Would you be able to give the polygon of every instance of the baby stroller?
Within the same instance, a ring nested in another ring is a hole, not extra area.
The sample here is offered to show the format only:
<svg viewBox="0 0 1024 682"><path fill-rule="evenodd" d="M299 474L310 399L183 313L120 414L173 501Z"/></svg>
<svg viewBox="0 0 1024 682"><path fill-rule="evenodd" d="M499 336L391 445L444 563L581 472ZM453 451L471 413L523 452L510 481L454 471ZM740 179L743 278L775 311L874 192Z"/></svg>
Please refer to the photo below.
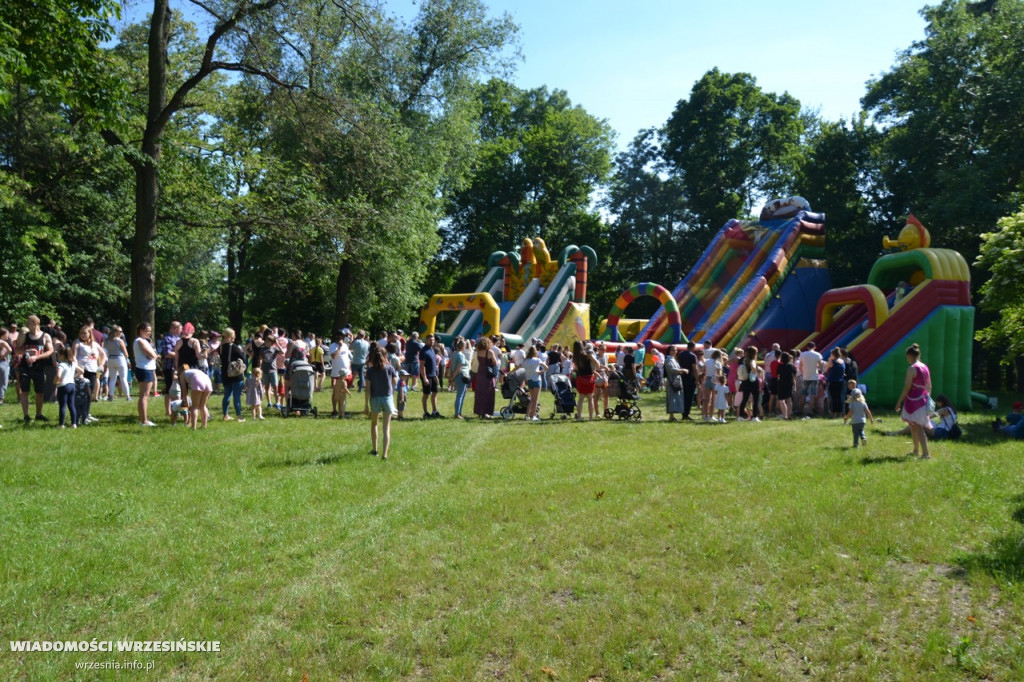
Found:
<svg viewBox="0 0 1024 682"><path fill-rule="evenodd" d="M609 371L608 382L608 395L617 399L617 405L606 410L603 416L607 419L631 420L640 421L642 414L637 404L638 398L638 387L635 379L631 380L626 378L622 371Z"/></svg>
<svg viewBox="0 0 1024 682"><path fill-rule="evenodd" d="M502 397L509 400L509 404L500 410L500 414L505 420L513 419L516 414L526 414L529 407L529 394L526 388L525 370L520 368L506 374L502 379L501 392Z"/></svg>
<svg viewBox="0 0 1024 682"><path fill-rule="evenodd" d="M282 416L286 418L293 413L303 415L312 414L315 419L318 415L318 409L312 405L312 399L315 386L315 370L307 361L297 360L291 363L289 371L289 385L286 404L282 408Z"/></svg>
<svg viewBox="0 0 1024 682"><path fill-rule="evenodd" d="M659 363L654 364L646 381L645 390L653 392L661 390L663 383L663 363Z"/></svg>
<svg viewBox="0 0 1024 682"><path fill-rule="evenodd" d="M576 395L572 388L571 382L568 376L561 374L553 374L549 376L550 390L554 397L555 404L552 419L557 414L561 414L563 420L574 413L576 409Z"/></svg>

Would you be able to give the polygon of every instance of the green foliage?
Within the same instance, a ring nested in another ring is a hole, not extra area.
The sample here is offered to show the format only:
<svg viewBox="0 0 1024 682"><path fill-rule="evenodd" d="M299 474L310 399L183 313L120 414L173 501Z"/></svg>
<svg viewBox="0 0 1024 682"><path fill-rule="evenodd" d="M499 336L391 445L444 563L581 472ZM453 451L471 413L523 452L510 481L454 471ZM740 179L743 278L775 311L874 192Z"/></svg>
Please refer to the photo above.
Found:
<svg viewBox="0 0 1024 682"><path fill-rule="evenodd" d="M928 23L924 40L913 43L900 57L895 67L870 85L862 104L885 129L883 178L891 195L889 210L894 215L912 210L931 231L934 243L960 251L970 263L977 256L980 232L989 230L997 219L1017 209L1024 186L1024 111L1024 59L1024 1L1005 0L987 5L958 0L946 0L921 11Z"/></svg>
<svg viewBox="0 0 1024 682"><path fill-rule="evenodd" d="M762 91L749 73L727 74L715 68L704 75L692 88L689 99L679 101L663 132L665 157L682 175L688 205L701 229L716 230L730 219L750 214L759 201L793 193L793 182L800 152L800 140L805 125L800 115L800 103L787 93L779 95Z"/></svg>
<svg viewBox="0 0 1024 682"><path fill-rule="evenodd" d="M982 308L998 316L987 328L978 331L976 337L987 346L1006 350L1002 360L1007 361L1024 355L1024 210L1001 219L997 223L998 231L982 234L980 252L976 265L986 270L988 274L980 288Z"/></svg>
<svg viewBox="0 0 1024 682"><path fill-rule="evenodd" d="M879 201L878 147L883 134L861 117L852 121L822 122L810 131L805 142L805 155L794 185L809 202L812 209L826 212L828 230L826 244L828 265L834 286L839 287L865 282L872 266L882 252L882 239L891 223L883 223L876 214Z"/></svg>
<svg viewBox="0 0 1024 682"><path fill-rule="evenodd" d="M9 104L15 90L23 89L95 116L104 117L116 112L116 102L120 100L122 91L120 82L110 70L98 46L113 35L112 21L120 17L121 4L116 0L5 0L0 6L0 107Z"/></svg>
<svg viewBox="0 0 1024 682"><path fill-rule="evenodd" d="M609 255L598 281L609 280L608 296L599 297L595 302L598 311L607 312L620 293L637 282L647 281L657 283L671 289L695 263L713 232L693 229L693 217L688 211L683 181L664 160L657 131L651 129L639 132L626 151L616 155L615 168L603 205L612 216L609 232ZM630 315L643 316L653 314L653 310L644 311L643 306L649 307L657 301L643 299L636 304L637 310L630 309Z"/></svg>
<svg viewBox="0 0 1024 682"><path fill-rule="evenodd" d="M576 242L598 247L602 237L600 222L591 208L591 196L609 173L612 133L606 122L597 119L571 103L565 91L550 91L545 87L524 91L500 79L493 79L479 90L481 113L477 154L469 180L448 197L447 220L442 227L445 257L461 263L485 263L492 251L517 249L524 238L542 236L553 249Z"/></svg>
<svg viewBox="0 0 1024 682"><path fill-rule="evenodd" d="M5 245L0 278L0 316L22 318L28 312L52 315L65 322L75 323L88 315L100 320L122 321L124 293L128 286L124 241L127 224L124 209L130 190L126 171L89 126L83 125L67 110L54 111L48 98L29 95L24 90L0 109L0 185L7 187L6 201L0 203L0 238Z"/></svg>

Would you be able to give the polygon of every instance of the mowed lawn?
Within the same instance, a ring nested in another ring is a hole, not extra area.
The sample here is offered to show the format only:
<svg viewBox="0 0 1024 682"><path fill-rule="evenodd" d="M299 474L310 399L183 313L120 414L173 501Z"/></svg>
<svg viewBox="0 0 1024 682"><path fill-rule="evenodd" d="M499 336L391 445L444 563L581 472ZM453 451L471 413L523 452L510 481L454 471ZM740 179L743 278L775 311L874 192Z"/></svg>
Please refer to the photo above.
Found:
<svg viewBox="0 0 1024 682"><path fill-rule="evenodd" d="M95 405L101 423L74 432L20 424L17 405L0 406L0 618L2 679L555 679L562 680L735 679L1023 679L1024 665L1024 443L994 440L985 414L966 415L966 441L933 445L933 461L911 461L909 438L880 436L898 423L889 406L873 406L884 422L868 429L869 446L851 450L849 427L826 420L719 425L665 422L662 395L644 396L642 423L549 421L551 397L545 396L544 423L413 420L395 424L390 462L370 457L367 421L269 417L265 422L225 423L215 419L204 433L169 427L161 414L158 429L140 429L126 402ZM9 641L219 641L220 652L102 653L12 652ZM76 670L76 662L151 661L150 672ZM452 395L443 394L440 409L451 415Z"/></svg>

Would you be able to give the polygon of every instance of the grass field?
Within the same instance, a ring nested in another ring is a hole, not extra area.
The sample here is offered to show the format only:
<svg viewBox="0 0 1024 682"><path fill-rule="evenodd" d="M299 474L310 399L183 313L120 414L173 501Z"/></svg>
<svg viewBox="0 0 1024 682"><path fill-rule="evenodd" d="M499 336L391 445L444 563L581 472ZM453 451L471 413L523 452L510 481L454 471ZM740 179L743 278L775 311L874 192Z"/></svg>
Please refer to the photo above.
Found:
<svg viewBox="0 0 1024 682"><path fill-rule="evenodd" d="M17 405L0 405L0 622L2 679L512 679L604 680L693 679L1024 679L1024 444L994 440L985 414L965 415L966 440L933 445L933 461L908 460L909 438L879 436L897 423L888 406L874 406L885 422L868 429L868 448L850 450L850 428L825 420L719 425L665 422L661 395L643 398L643 423L409 421L395 424L390 462L369 457L368 421L273 417L262 423L213 423L204 433L175 428L139 429L126 402L95 405L101 423L74 432L20 424ZM90 641L219 641L220 652L103 653L12 652L9 641ZM76 663L152 662L152 671L82 671ZM451 395L445 394L441 411L451 415Z"/></svg>

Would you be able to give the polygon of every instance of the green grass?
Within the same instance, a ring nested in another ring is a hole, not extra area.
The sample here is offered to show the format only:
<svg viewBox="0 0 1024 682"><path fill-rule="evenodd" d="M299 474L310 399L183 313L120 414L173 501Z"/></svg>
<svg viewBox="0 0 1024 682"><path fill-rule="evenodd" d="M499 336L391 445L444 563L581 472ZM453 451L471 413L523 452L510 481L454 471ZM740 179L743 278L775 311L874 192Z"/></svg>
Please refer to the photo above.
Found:
<svg viewBox="0 0 1024 682"><path fill-rule="evenodd" d="M409 421L394 424L391 461L370 458L367 420L294 419L212 425L204 432L138 428L126 403L99 404L101 423L75 432L17 424L18 407L0 406L0 634L0 677L7 679L124 679L125 673L76 671L76 661L154 660L155 671L130 675L150 679L525 679L864 679L1021 679L1024 673L1024 444L994 440L984 415L967 415L967 441L934 444L932 462L908 461L909 439L880 437L897 419L869 428L869 448L849 450L850 428L824 420L718 425L666 423L660 396L643 398L643 423ZM220 653L11 653L8 640L219 640ZM451 396L443 395L442 411L451 414Z"/></svg>

